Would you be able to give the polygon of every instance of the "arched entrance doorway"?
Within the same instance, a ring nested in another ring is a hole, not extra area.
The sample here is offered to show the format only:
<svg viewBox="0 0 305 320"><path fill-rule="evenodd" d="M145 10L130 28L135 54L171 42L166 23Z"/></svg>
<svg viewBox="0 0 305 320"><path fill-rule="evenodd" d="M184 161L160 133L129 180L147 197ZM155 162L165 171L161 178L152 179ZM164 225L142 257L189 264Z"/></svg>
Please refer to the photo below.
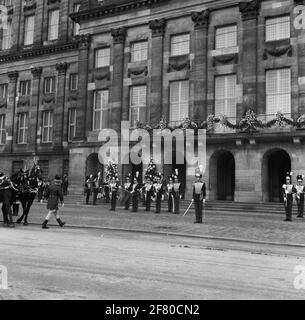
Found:
<svg viewBox="0 0 305 320"><path fill-rule="evenodd" d="M87 157L86 164L86 176L90 175L91 174L95 175L96 174L99 172L101 172L103 175L103 166L100 162L98 158L98 154L96 153L92 153Z"/></svg>
<svg viewBox="0 0 305 320"><path fill-rule="evenodd" d="M285 181L285 177L286 173L291 171L291 159L288 153L284 150L278 149L279 150L274 150L267 153L265 157L265 166L267 170L265 170L265 175L263 171L263 176L267 181L267 185L268 197L267 201L272 202L279 202L283 201L282 196L281 188Z"/></svg>
<svg viewBox="0 0 305 320"><path fill-rule="evenodd" d="M224 150L219 150L214 153L211 158L210 163L210 179L212 194L214 199L217 200L230 201L234 201L235 187L235 160L233 155L231 152Z"/></svg>

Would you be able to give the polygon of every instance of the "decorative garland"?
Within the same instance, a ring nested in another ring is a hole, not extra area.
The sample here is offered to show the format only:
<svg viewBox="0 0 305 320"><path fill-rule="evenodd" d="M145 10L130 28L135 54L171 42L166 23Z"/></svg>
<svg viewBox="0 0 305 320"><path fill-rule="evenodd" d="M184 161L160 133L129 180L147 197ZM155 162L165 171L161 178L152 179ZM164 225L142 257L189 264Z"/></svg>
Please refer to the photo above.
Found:
<svg viewBox="0 0 305 320"><path fill-rule="evenodd" d="M238 130L242 132L255 132L259 129L264 129L274 127L282 127L286 125L299 129L305 129L305 114L293 120L285 117L282 113L278 112L275 116L275 118L265 123L258 119L256 114L250 109L246 113L244 117L242 118L238 124L234 124L230 122L226 116L221 116L217 117L212 114L207 117L207 120L202 122L194 121L189 118L184 119L182 123L176 126L170 126L165 117L163 116L160 121L157 125L145 124L138 122L136 124L136 128L140 128L149 131L151 131L155 129L159 129L163 130L168 129L172 131L176 129L180 129L184 130L189 129L205 129L209 132L212 132L215 128L215 124L219 124L223 126L234 130Z"/></svg>

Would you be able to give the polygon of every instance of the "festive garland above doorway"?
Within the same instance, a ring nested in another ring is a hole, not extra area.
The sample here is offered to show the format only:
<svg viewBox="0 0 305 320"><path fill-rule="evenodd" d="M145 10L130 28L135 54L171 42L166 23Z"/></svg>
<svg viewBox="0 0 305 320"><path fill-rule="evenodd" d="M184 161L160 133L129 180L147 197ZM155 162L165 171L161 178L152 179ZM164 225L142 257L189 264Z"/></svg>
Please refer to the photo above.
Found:
<svg viewBox="0 0 305 320"><path fill-rule="evenodd" d="M234 130L238 130L244 132L254 132L263 129L275 127L283 127L286 125L299 129L305 129L305 114L300 116L293 119L286 118L282 113L278 112L273 119L264 123L258 119L257 115L250 109L246 113L244 117L240 120L238 124L234 124L230 122L226 116L221 116L217 117L213 114L208 116L206 121L201 122L193 120L189 118L185 119L182 123L176 126L171 126L167 121L165 117L163 116L160 121L157 125L145 124L138 122L136 124L136 128L140 128L149 131L156 129L160 129L162 130L167 129L171 130L180 129L184 130L189 129L205 129L209 132L213 131L215 127L215 124L219 124L223 126Z"/></svg>

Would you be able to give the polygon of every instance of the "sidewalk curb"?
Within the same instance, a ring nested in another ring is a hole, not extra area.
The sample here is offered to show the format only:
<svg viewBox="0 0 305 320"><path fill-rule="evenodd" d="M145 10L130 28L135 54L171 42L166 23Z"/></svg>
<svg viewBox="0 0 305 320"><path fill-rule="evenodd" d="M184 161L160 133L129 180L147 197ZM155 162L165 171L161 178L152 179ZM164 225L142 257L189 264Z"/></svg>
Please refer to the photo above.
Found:
<svg viewBox="0 0 305 320"><path fill-rule="evenodd" d="M166 236L179 237L186 237L190 238L210 240L221 241L228 241L242 243L259 244L264 245L281 246L292 247L305 248L305 244L297 244L293 243L287 244L288 243L274 242L260 241L238 238L229 238L219 237L207 236L195 234L190 234L170 232L154 231L145 230L137 229L128 229L122 228L106 227L96 226L82 225L66 224L64 228L83 229L90 229L110 231L115 231L135 233L150 234ZM49 223L49 226L57 227L59 226L55 224ZM31 225L41 226L41 224L37 223L31 223Z"/></svg>

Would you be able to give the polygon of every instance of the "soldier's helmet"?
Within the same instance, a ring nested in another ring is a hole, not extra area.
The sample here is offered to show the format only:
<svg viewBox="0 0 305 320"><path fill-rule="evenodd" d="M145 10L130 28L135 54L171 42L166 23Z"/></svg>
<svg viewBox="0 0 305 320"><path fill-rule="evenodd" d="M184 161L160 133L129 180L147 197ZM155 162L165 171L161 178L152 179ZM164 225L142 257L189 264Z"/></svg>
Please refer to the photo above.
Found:
<svg viewBox="0 0 305 320"><path fill-rule="evenodd" d="M299 182L303 182L304 178L304 175L297 175L297 181Z"/></svg>

